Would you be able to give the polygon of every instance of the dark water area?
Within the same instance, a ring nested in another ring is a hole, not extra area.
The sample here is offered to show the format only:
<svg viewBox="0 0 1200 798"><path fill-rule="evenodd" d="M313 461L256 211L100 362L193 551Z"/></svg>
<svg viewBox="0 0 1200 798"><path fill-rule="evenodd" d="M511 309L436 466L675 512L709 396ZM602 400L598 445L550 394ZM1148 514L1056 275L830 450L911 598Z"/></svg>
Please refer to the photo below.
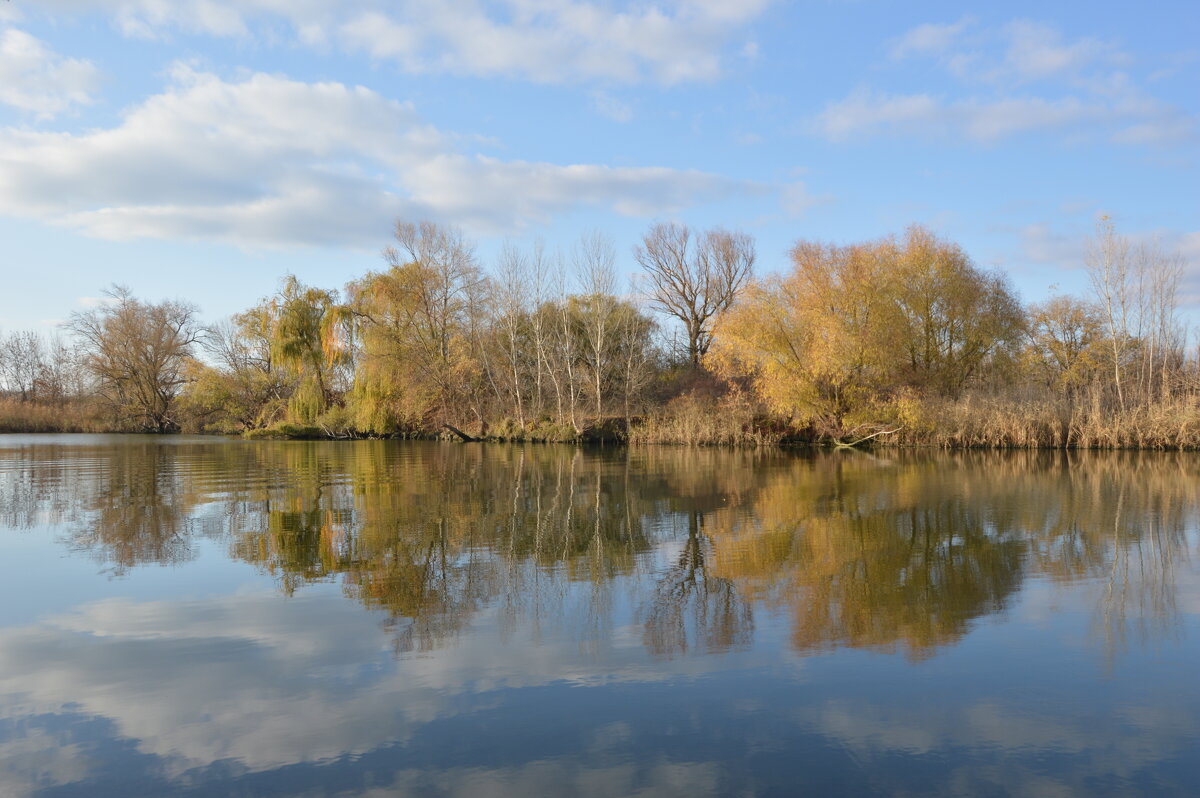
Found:
<svg viewBox="0 0 1200 798"><path fill-rule="evenodd" d="M252 442L209 438L122 436L0 436L0 796L393 796L1200 796L1200 457L1192 453L754 452L660 447L631 449L395 442Z"/></svg>

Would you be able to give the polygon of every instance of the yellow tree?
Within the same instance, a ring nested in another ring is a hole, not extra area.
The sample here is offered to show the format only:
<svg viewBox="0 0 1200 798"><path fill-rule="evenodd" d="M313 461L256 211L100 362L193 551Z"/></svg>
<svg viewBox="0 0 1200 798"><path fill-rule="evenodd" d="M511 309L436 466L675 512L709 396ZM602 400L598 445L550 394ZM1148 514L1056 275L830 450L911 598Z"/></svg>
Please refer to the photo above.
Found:
<svg viewBox="0 0 1200 798"><path fill-rule="evenodd" d="M791 251L793 267L789 275L752 282L740 301L718 320L713 346L705 362L716 372L731 378L748 378L771 410L797 423L811 425L822 435L839 438L858 427L862 411L877 404L888 392L899 358L891 333L895 323L895 308L885 289L890 279L888 264L873 245L839 246L800 242Z"/></svg>
<svg viewBox="0 0 1200 798"><path fill-rule="evenodd" d="M273 362L295 378L296 382L288 404L289 415L296 421L311 423L334 402L334 369L349 356L348 349L339 345L336 327L339 320L337 298L334 292L304 285L294 276L288 275L280 291L262 307L249 311L250 316L265 314L264 321L270 328L269 351Z"/></svg>
<svg viewBox="0 0 1200 798"><path fill-rule="evenodd" d="M196 362L193 366L194 373L184 396L193 422L206 429L232 431L262 428L286 419L289 402L298 382L293 369L285 369L274 361L272 344L276 326L277 304L269 299L211 328L203 346L210 356L210 363Z"/></svg>
<svg viewBox="0 0 1200 798"><path fill-rule="evenodd" d="M921 226L911 226L901 241L886 240L874 245L891 264L886 285L900 314L892 334L899 337L906 353L906 381L920 390L951 395L958 395L996 354L1015 351L1023 330L1023 310L1002 276L978 269L958 245L940 238Z"/></svg>
<svg viewBox="0 0 1200 798"><path fill-rule="evenodd" d="M476 356L478 316L482 311L481 293L486 288L472 251L458 231L427 222L417 225L400 222L395 229L399 249L386 249L387 271L373 272L348 285L349 302L346 312L353 322L361 356L351 405L359 427L374 432L396 432L423 423L435 425L461 419L463 408L470 408L478 418L480 367Z"/></svg>
<svg viewBox="0 0 1200 798"><path fill-rule="evenodd" d="M978 270L956 245L941 240L922 228L912 227L901 242L891 238L846 247L799 241L791 251L792 270L782 277L759 281L717 322L717 338L707 362L725 377L747 378L774 412L814 429L820 436L843 440L878 434L903 413L898 399L912 391L957 394L1003 353L1014 352L1023 324L1022 309L1002 278Z"/></svg>
<svg viewBox="0 0 1200 798"><path fill-rule="evenodd" d="M1038 375L1052 388L1070 393L1091 382L1104 362L1106 353L1102 351L1105 342L1100 311L1094 304L1068 296L1059 296L1030 307L1028 312L1027 343L1024 358L1029 370Z"/></svg>

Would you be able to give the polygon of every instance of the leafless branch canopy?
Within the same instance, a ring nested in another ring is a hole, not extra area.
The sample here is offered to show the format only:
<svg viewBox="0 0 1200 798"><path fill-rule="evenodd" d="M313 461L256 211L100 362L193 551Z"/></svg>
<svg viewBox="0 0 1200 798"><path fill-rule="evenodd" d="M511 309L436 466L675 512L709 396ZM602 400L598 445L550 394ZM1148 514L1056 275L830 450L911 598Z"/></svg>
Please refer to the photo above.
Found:
<svg viewBox="0 0 1200 798"><path fill-rule="evenodd" d="M696 234L685 224L663 223L654 226L644 235L642 244L635 247L635 257L649 279L651 301L662 312L679 320L687 331L689 357L693 366L698 366L711 341L711 319L730 307L751 276L756 258L754 242L748 234L715 228Z"/></svg>
<svg viewBox="0 0 1200 798"><path fill-rule="evenodd" d="M193 349L207 331L197 323L197 309L191 304L177 300L150 303L137 300L127 287L116 285L105 291L107 302L92 310L73 314L66 326L79 338L85 354L85 366L95 380L101 397L124 419L150 430L161 432L179 429L175 416L175 401L187 379L185 368L191 359Z"/></svg>

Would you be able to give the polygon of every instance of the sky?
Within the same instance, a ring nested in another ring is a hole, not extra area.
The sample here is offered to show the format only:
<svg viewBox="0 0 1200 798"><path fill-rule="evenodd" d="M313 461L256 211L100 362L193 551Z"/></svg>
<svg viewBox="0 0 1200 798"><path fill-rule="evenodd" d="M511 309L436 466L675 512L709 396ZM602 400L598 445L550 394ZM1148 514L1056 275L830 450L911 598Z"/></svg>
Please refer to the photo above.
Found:
<svg viewBox="0 0 1200 798"><path fill-rule="evenodd" d="M274 292L285 273L330 289L380 267L395 219L429 219L462 227L487 267L505 243L565 247L595 228L613 237L622 273L634 272L632 247L657 220L740 229L756 237L760 273L785 270L788 249L799 239L846 243L899 233L915 222L961 244L979 266L1004 271L1027 302L1084 288L1083 245L1102 214L1135 240L1157 240L1187 262L1186 299L1200 304L1200 2L1185 0L1144 3L1045 2L965 3L882 0L659 0L653 3L560 0L2 0L0 21L0 330L51 329L74 312L94 306L106 285L121 282L145 299L186 298L214 322Z"/></svg>

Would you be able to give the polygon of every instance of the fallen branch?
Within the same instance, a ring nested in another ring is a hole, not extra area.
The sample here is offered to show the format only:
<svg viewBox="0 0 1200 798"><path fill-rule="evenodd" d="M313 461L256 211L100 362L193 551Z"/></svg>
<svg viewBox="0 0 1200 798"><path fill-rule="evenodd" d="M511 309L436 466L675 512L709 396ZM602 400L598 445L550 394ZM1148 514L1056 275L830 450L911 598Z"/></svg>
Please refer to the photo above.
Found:
<svg viewBox="0 0 1200 798"><path fill-rule="evenodd" d="M451 425L447 423L442 426L457 436L464 442L478 442L480 439L471 436Z"/></svg>
<svg viewBox="0 0 1200 798"><path fill-rule="evenodd" d="M903 425L890 429L880 429L870 434L849 442L842 440L835 440L834 443L836 448L853 448L864 442L865 442L881 435L893 434L903 429ZM856 427L851 433L852 434L862 427Z"/></svg>

